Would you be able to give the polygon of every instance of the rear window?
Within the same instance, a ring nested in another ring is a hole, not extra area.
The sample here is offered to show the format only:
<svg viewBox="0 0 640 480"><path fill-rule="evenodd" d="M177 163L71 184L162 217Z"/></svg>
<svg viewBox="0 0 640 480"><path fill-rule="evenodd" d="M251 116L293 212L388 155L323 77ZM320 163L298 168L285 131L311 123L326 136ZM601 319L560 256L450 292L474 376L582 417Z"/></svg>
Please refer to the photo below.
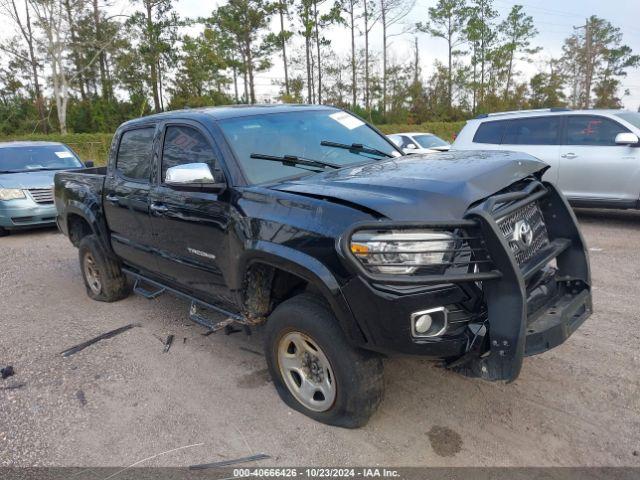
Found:
<svg viewBox="0 0 640 480"><path fill-rule="evenodd" d="M502 139L502 144L515 145L557 145L561 126L561 117L557 116L551 117L536 117L519 119L515 119L508 121Z"/></svg>
<svg viewBox="0 0 640 480"><path fill-rule="evenodd" d="M150 164L153 142L155 131L155 127L149 127L125 131L122 135L117 156L116 165L116 169L124 176L132 179L141 180L148 180L150 173Z"/></svg>
<svg viewBox="0 0 640 480"><path fill-rule="evenodd" d="M498 144L502 143L501 142L506 123L505 121L491 121L489 122L483 122L478 128L473 138L473 143Z"/></svg>

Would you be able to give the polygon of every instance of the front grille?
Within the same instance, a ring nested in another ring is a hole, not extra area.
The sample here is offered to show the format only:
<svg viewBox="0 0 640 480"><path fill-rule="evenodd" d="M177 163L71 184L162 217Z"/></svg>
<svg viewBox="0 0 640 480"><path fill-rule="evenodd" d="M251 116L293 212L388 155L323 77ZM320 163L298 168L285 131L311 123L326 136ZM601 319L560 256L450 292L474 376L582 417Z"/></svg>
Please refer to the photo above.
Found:
<svg viewBox="0 0 640 480"><path fill-rule="evenodd" d="M513 252L518 264L522 265L530 260L541 250L549 244L549 239L543 216L539 207L538 203L534 201L503 217L497 220L498 225Z"/></svg>
<svg viewBox="0 0 640 480"><path fill-rule="evenodd" d="M24 217L12 217L11 219L14 224L18 224L32 222L36 218L32 216L26 216Z"/></svg>
<svg viewBox="0 0 640 480"><path fill-rule="evenodd" d="M36 203L40 203L45 204L54 202L54 196L52 188L47 188L43 189L30 189L28 190L31 196Z"/></svg>

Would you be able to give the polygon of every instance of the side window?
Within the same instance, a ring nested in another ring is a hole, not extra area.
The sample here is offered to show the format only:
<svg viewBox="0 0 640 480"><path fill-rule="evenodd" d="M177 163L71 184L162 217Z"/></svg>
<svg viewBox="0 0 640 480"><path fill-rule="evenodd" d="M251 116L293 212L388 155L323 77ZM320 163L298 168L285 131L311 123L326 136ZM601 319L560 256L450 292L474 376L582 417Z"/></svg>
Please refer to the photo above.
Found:
<svg viewBox="0 0 640 480"><path fill-rule="evenodd" d="M396 135L389 135L389 139L398 147L402 147L401 146L402 141L400 136Z"/></svg>
<svg viewBox="0 0 640 480"><path fill-rule="evenodd" d="M488 121L480 124L473 138L473 143L500 144L501 142L506 122L502 121Z"/></svg>
<svg viewBox="0 0 640 480"><path fill-rule="evenodd" d="M116 170L126 177L138 180L149 180L152 148L155 131L155 127L149 127L125 131L120 140L116 162Z"/></svg>
<svg viewBox="0 0 640 480"><path fill-rule="evenodd" d="M600 146L616 146L615 138L618 133L629 132L627 128L616 122L606 117L586 115L574 115L567 118L567 145Z"/></svg>
<svg viewBox="0 0 640 480"><path fill-rule="evenodd" d="M162 158L162 181L164 181L167 169L175 166L192 163L205 163L209 165L212 172L216 173L216 160L213 151L205 137L198 131L194 128L183 126L168 126L166 130Z"/></svg>
<svg viewBox="0 0 640 480"><path fill-rule="evenodd" d="M510 120L506 126L502 140L502 144L517 145L557 145L558 141L561 123L561 117L557 116L551 117L536 117Z"/></svg>
<svg viewBox="0 0 640 480"><path fill-rule="evenodd" d="M401 136L401 148L410 148L410 145L414 145L412 146L415 147L417 146L412 142L410 138L406 136Z"/></svg>

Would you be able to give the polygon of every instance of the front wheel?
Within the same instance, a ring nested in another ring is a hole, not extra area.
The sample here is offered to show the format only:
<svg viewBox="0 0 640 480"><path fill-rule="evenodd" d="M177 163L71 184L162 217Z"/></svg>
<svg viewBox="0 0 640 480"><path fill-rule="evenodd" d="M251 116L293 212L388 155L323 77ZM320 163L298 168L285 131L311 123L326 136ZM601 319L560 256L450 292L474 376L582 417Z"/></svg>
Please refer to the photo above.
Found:
<svg viewBox="0 0 640 480"><path fill-rule="evenodd" d="M292 408L322 423L349 428L356 428L364 425L375 411L381 401L383 393L382 361L378 355L351 346L327 305L318 297L305 293L288 300L279 305L270 316L266 324L265 349L269 370L280 397Z"/></svg>
<svg viewBox="0 0 640 480"><path fill-rule="evenodd" d="M8 230L1 227L0 228L0 237L8 236L9 235L9 231Z"/></svg>

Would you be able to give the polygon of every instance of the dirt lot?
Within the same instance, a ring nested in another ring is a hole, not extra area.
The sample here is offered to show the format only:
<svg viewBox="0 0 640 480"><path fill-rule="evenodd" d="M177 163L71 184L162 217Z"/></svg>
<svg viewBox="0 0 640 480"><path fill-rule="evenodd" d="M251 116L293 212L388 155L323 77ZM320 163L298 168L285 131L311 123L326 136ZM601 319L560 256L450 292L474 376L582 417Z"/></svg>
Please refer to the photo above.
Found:
<svg viewBox="0 0 640 480"><path fill-rule="evenodd" d="M189 446L140 465L185 465L239 457L260 452L273 456L259 465L360 465L463 466L640 465L640 247L640 212L580 212L580 219L591 251L596 312L566 344L543 355L526 360L521 377L512 385L492 384L464 378L437 368L421 358L396 358L385 361L386 396L381 407L368 426L357 431L323 426L289 409L278 397L265 371L260 335L202 336L203 329L188 322L185 302L167 296L151 301L134 296L115 304L96 303L86 297L78 266L77 253L66 238L52 230L23 233L0 239L0 365L13 364L17 375L0 382L0 465L27 466L125 466L165 451ZM143 325L65 359L58 352L85 340L133 321ZM173 333L177 340L166 354L159 339ZM24 388L5 389L24 383Z"/></svg>

